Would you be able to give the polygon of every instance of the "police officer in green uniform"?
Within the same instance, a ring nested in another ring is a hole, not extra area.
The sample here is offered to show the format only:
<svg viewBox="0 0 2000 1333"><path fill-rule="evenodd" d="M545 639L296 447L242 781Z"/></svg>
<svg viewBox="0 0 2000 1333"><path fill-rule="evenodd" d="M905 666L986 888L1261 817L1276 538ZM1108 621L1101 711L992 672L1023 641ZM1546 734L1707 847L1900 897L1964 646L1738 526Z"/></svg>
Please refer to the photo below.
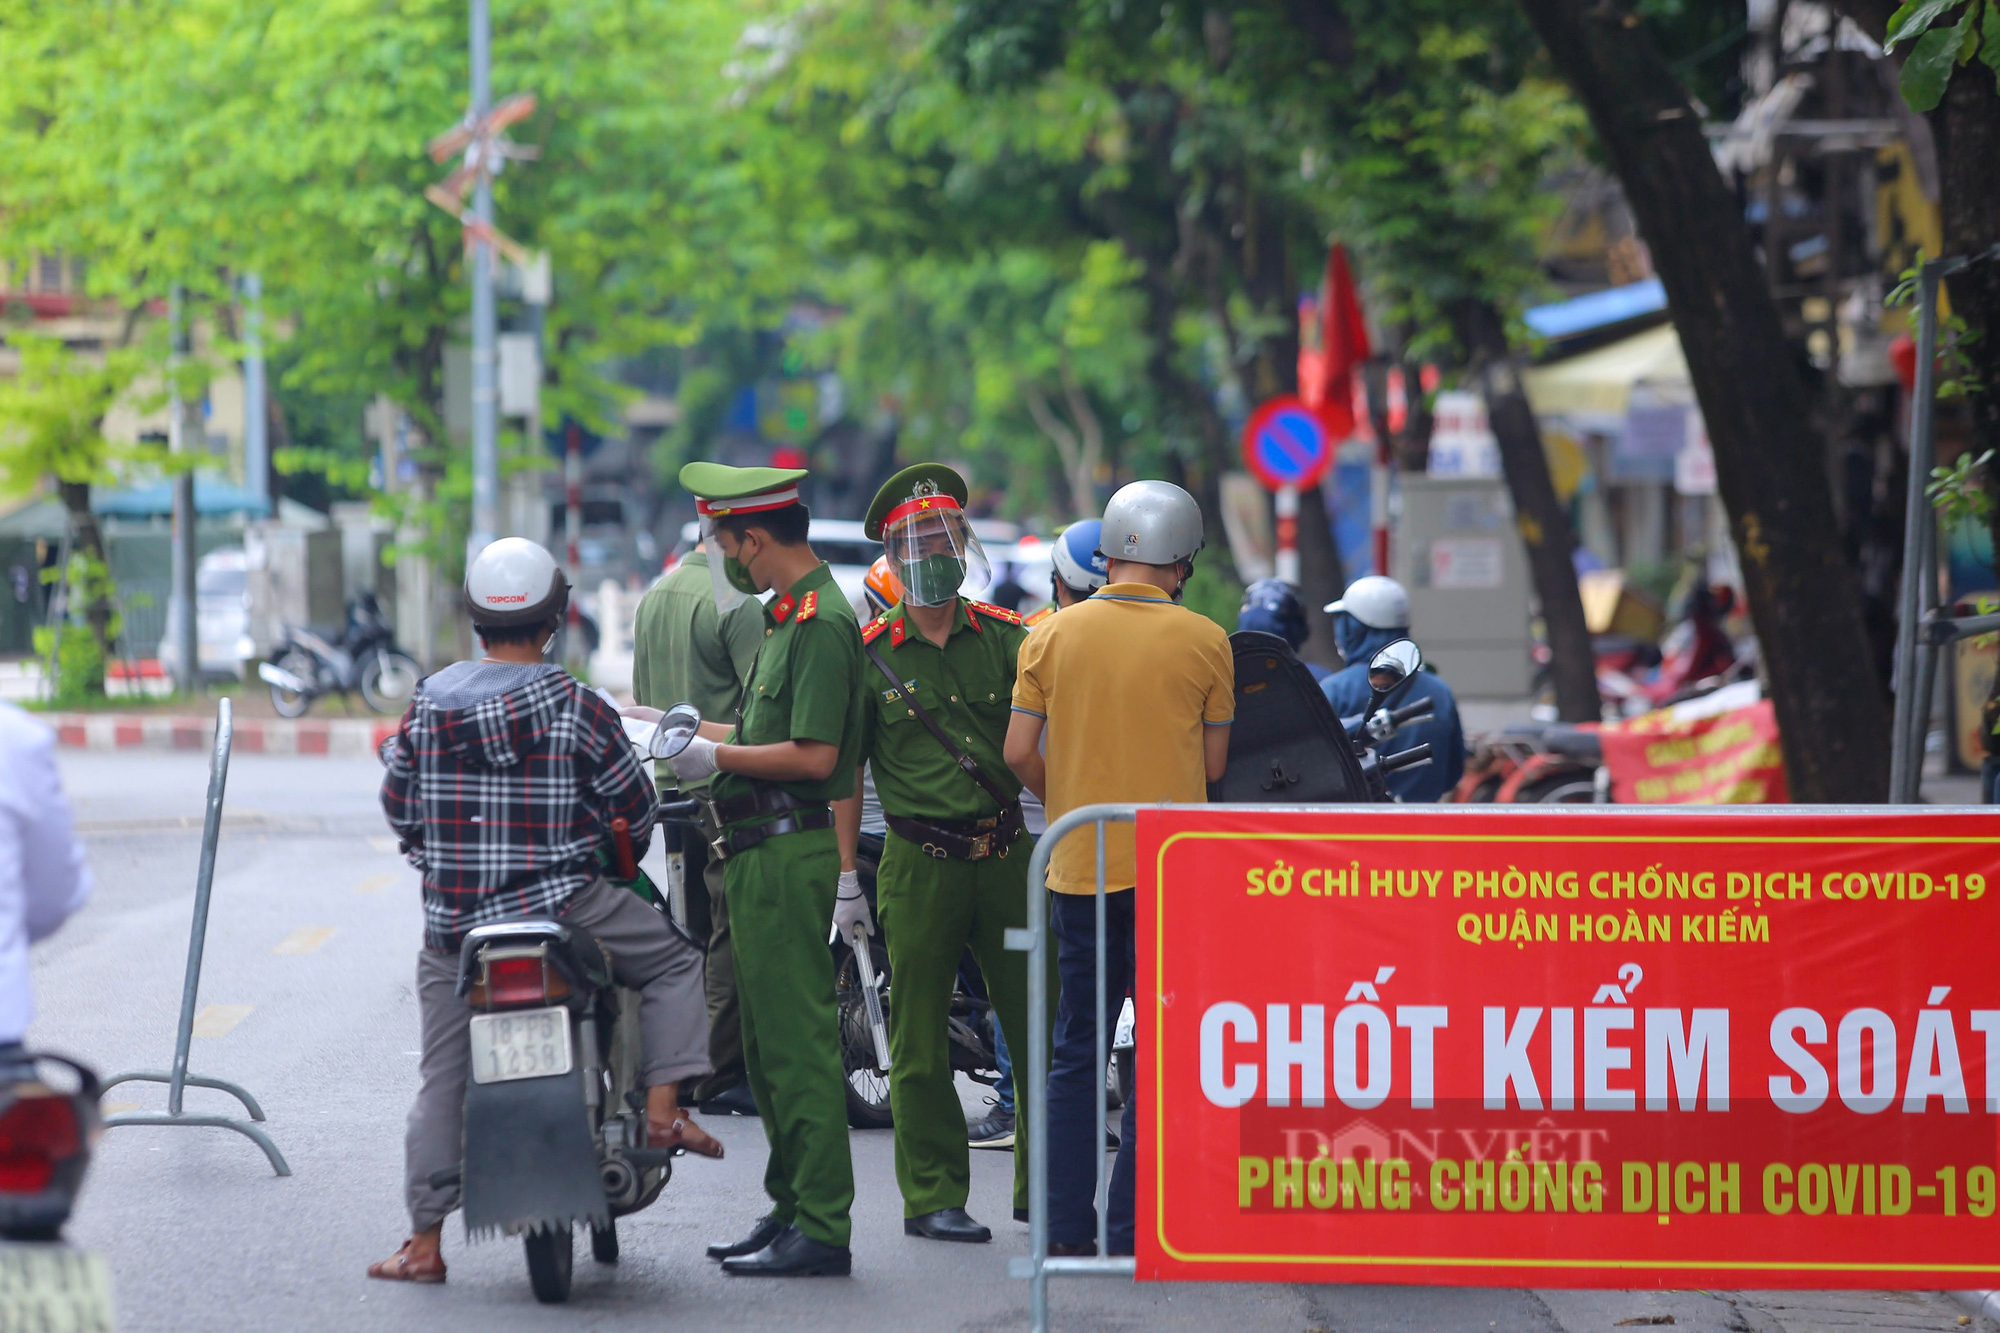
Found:
<svg viewBox="0 0 2000 1333"><path fill-rule="evenodd" d="M1026 921L1026 876L1033 840L1024 835L1019 782L1003 761L1018 653L1027 633L1016 613L958 597L968 573L983 583L987 562L962 508L967 492L963 478L943 464L919 464L895 474L876 496L865 518L868 536L881 541L905 592L900 603L864 627L863 694L868 703L863 745L889 829L879 870L877 899L894 981L890 1036L896 1172L905 1207L905 1234L947 1241L986 1242L992 1233L965 1212L970 1177L967 1127L953 1081L947 1023L961 955L970 944L1006 1039L1015 1051L1027 1051L1025 955L1005 949L1004 933ZM1018 1219L1027 1216L1027 1154L1017 1142L1014 1202ZM859 795L835 806L845 825L859 827Z"/></svg>
<svg viewBox="0 0 2000 1333"><path fill-rule="evenodd" d="M647 591L635 612L633 694L638 705L664 710L679 702L693 703L704 718L732 717L765 634L762 608L747 596L725 615L718 612L705 545L698 545ZM723 861L708 854L708 839L699 830L664 824L668 854L682 857L686 928L704 950L704 985L710 1030L708 1051L713 1072L682 1090L683 1100L707 1112L755 1114L745 1075L733 956L724 888ZM669 768L662 762L658 775L662 802L685 798ZM684 796L700 795L704 784L692 784Z"/></svg>
<svg viewBox="0 0 2000 1333"><path fill-rule="evenodd" d="M807 544L808 511L797 500L801 471L696 462L683 467L679 480L696 496L719 607L726 613L741 596L777 592L764 611L764 635L734 728L704 720L695 739L669 762L683 785L709 777L708 803L725 869L747 1074L770 1148L764 1183L773 1207L742 1240L708 1248L729 1274L751 1276L847 1275L854 1190L837 1026L834 968L826 937L842 860L829 803L852 793L863 725L859 629L832 575Z"/></svg>

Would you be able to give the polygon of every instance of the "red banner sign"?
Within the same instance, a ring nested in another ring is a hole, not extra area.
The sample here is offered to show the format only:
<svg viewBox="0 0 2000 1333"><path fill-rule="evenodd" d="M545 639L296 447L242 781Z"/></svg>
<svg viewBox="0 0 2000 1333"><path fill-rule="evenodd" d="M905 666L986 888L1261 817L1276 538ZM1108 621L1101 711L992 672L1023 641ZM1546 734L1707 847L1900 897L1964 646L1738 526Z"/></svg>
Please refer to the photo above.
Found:
<svg viewBox="0 0 2000 1333"><path fill-rule="evenodd" d="M1774 707L1769 700L1710 716L1681 720L1669 709L1601 727L1600 737L1605 763L1611 774L1613 802L1624 804L1742 804L1783 803L1788 795Z"/></svg>
<svg viewBox="0 0 2000 1333"><path fill-rule="evenodd" d="M1902 811L1860 815L1768 810L1654 812L1578 809L1263 811L1164 808L1139 812L1139 1276L1153 1278L1631 1287L1980 1287L2000 1285L1996 1118L2000 1113L2000 975L1990 955L2000 929L2000 821L1983 815Z"/></svg>

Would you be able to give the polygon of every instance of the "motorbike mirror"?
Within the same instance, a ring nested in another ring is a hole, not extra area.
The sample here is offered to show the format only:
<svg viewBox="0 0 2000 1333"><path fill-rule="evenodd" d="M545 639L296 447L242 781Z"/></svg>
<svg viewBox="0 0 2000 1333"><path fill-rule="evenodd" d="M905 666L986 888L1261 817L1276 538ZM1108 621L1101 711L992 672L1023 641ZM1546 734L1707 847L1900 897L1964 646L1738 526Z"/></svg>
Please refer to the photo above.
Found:
<svg viewBox="0 0 2000 1333"><path fill-rule="evenodd" d="M1369 661L1368 672L1371 686L1385 693L1421 669L1423 662L1421 650L1412 639L1397 639L1384 647Z"/></svg>
<svg viewBox="0 0 2000 1333"><path fill-rule="evenodd" d="M1412 639L1402 638L1385 645L1368 663L1368 677L1372 695L1366 714L1373 714L1387 696L1422 668L1423 658L1419 647Z"/></svg>
<svg viewBox="0 0 2000 1333"><path fill-rule="evenodd" d="M682 752L696 734L701 718L698 710L692 703L677 703L662 716L648 746L648 752L653 759L670 760Z"/></svg>

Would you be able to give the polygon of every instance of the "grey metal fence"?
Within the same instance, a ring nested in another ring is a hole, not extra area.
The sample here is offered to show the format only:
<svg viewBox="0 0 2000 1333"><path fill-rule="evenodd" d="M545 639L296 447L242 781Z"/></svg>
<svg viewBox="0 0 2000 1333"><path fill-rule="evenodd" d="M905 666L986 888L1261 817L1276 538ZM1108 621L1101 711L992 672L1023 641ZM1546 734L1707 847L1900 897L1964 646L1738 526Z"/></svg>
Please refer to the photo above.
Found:
<svg viewBox="0 0 2000 1333"><path fill-rule="evenodd" d="M1095 828L1096 849L1095 900L1096 948L1095 964L1096 1034L1096 1122L1101 1136L1108 1109L1107 1083L1103 1072L1108 1064L1111 1022L1106 1013L1106 937L1105 826L1111 822L1134 823L1139 806L1131 804L1101 804L1077 808L1050 824L1028 863L1027 926L1007 931L1007 948L1028 954L1028 1040L1026 1112L1029 1132L1030 1203L1030 1255L1012 1263L1012 1275L1029 1279L1032 1328L1038 1333L1049 1329L1048 1280L1051 1276L1135 1276L1136 1264L1132 1257L1108 1257L1108 1186L1110 1169L1105 1152L1096 1152L1097 1257L1050 1256L1048 1207L1049 1161L1048 1089L1049 1041L1046 872L1052 849L1068 834L1087 825Z"/></svg>

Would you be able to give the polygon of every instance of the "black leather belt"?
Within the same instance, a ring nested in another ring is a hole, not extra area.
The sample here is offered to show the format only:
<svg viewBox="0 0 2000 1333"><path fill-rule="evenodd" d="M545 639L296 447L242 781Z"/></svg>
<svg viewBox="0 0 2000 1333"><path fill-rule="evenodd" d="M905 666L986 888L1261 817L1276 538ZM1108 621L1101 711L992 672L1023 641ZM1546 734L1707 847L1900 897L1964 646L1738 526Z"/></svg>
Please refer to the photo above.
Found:
<svg viewBox="0 0 2000 1333"><path fill-rule="evenodd" d="M900 837L917 845L935 859L951 858L966 861L977 861L992 856L1005 857L1012 843L1025 828L1022 806L1015 801L998 815L980 820L919 820L884 814L888 827Z"/></svg>
<svg viewBox="0 0 2000 1333"><path fill-rule="evenodd" d="M706 800L702 803L717 826L727 826L769 815L816 808L815 804L796 797L781 787L764 783L757 783L750 794L718 801Z"/></svg>
<svg viewBox="0 0 2000 1333"><path fill-rule="evenodd" d="M768 822L725 831L710 845L713 852L724 858L737 855L771 838L796 832L830 828L834 823L833 811L823 805L790 813Z"/></svg>

